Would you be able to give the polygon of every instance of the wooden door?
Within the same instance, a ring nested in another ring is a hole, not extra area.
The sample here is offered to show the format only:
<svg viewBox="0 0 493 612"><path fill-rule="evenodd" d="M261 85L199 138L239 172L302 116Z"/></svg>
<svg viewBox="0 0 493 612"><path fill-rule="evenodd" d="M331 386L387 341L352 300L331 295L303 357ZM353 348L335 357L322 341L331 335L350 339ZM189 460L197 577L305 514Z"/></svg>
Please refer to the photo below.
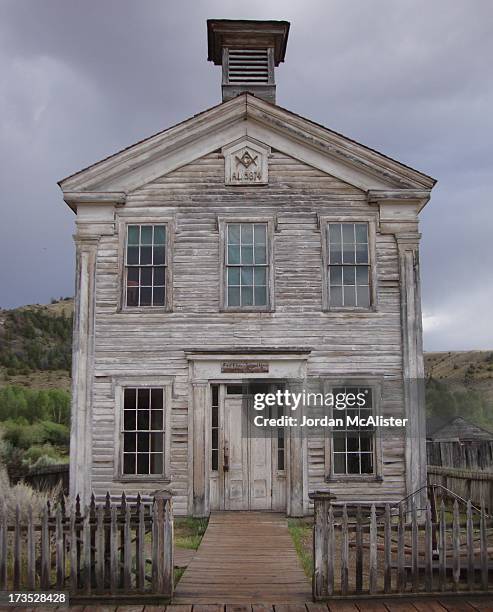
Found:
<svg viewBox="0 0 493 612"><path fill-rule="evenodd" d="M270 510L272 507L272 438L268 429L255 428L255 435L250 435L248 440L249 452L249 483L250 505L250 510ZM254 427L250 422L250 428Z"/></svg>
<svg viewBox="0 0 493 612"><path fill-rule="evenodd" d="M226 397L224 404L224 462L223 466L224 474L224 510L249 510L248 445L248 438L246 430L248 423L243 413L241 396Z"/></svg>

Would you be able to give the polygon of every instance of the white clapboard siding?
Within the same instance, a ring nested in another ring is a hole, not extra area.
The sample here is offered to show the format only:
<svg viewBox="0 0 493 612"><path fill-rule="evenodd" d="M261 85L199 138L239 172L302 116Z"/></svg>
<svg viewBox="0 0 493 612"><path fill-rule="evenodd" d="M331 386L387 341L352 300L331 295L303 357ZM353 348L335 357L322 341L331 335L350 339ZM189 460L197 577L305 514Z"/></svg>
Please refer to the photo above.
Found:
<svg viewBox="0 0 493 612"><path fill-rule="evenodd" d="M96 286L96 331L93 400L93 452L92 485L96 493L154 491L157 483L122 484L114 481L113 448L115 436L114 393L108 372L145 373L151 370L174 378L170 470L177 514L187 513L188 487L188 364L183 351L197 347L299 346L312 348L308 364L308 375L335 375L360 374L400 378L402 372L401 331L397 249L394 236L377 234L376 241L378 292L378 311L371 313L322 313L321 235L317 216L349 216L355 219L371 210L364 192L274 150L269 161L269 185L265 187L227 187L224 183L224 161L219 153L213 153L170 173L128 195L126 204L117 214L130 217L137 211L156 218L172 216L175 220L173 260L173 313L130 314L117 311L120 291L118 236L102 236L98 250ZM272 217L276 222L274 238L275 266L275 313L219 313L219 236L216 217L233 214ZM404 493L404 440L384 440L383 445L383 481L379 482L332 484L331 488L346 499L394 499ZM309 490L324 485L325 470L323 441L310 440L307 446ZM403 399L395 390L387 390L384 385L382 408L385 413L402 415Z"/></svg>

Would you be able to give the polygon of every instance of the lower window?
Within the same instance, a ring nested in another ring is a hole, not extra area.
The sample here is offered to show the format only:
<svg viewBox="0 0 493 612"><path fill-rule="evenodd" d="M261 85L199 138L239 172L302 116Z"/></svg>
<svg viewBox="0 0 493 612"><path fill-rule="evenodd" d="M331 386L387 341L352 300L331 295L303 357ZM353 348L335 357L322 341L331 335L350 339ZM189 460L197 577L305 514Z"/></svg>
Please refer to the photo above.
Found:
<svg viewBox="0 0 493 612"><path fill-rule="evenodd" d="M123 425L122 436L123 440L122 449L123 456L122 465L122 475L143 475L164 476L165 417L164 391L162 387L145 388L127 387L123 389L124 395Z"/></svg>
<svg viewBox="0 0 493 612"><path fill-rule="evenodd" d="M333 417L343 419L344 426L334 427L332 445L332 463L334 476L343 475L362 475L375 473L375 427L363 427L350 423L358 417L360 421L373 415L372 396L372 390L367 387L340 387L332 389L334 394L353 394L357 397L361 393L365 398L365 405L344 408L343 410L334 410Z"/></svg>

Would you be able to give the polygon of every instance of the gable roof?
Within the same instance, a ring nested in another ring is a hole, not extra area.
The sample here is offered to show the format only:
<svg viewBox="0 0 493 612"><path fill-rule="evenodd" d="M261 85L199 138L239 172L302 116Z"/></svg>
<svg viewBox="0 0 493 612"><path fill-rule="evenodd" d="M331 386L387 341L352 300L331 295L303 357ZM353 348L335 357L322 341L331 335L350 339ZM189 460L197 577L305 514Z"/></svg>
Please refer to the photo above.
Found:
<svg viewBox="0 0 493 612"><path fill-rule="evenodd" d="M469 421L462 417L453 417L448 419L444 419L440 417L429 417L426 422L426 436L428 439L443 440L493 440L493 433Z"/></svg>
<svg viewBox="0 0 493 612"><path fill-rule="evenodd" d="M65 199L69 202L71 193L91 192L106 193L127 193L158 177L178 168L243 136L248 135L345 181L365 191L376 190L413 190L426 201L436 181L431 177L323 126L283 108L260 99L248 93L244 93L231 100L217 105L117 152L63 179L58 183L64 193Z"/></svg>

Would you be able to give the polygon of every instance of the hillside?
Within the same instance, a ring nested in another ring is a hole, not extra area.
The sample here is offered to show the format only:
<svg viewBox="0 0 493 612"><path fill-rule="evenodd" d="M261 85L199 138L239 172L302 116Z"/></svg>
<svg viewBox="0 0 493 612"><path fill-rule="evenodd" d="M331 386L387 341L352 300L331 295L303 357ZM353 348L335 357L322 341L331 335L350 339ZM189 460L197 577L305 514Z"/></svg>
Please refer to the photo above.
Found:
<svg viewBox="0 0 493 612"><path fill-rule="evenodd" d="M425 354L425 369L427 378L432 378L447 384L447 386L455 391L462 391L469 389L480 391L491 401L493 401L493 351L454 351L452 352L430 352Z"/></svg>
<svg viewBox="0 0 493 612"><path fill-rule="evenodd" d="M0 387L11 385L40 389L70 389L70 374L71 364L73 299L67 298L48 305L32 305L10 310L0 310Z"/></svg>

